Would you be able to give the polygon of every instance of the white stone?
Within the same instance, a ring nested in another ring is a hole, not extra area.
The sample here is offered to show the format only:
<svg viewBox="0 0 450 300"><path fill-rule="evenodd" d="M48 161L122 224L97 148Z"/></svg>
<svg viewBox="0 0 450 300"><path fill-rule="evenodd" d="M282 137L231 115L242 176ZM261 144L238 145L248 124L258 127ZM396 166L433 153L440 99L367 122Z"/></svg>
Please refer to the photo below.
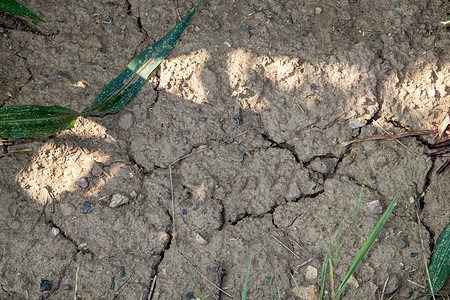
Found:
<svg viewBox="0 0 450 300"><path fill-rule="evenodd" d="M358 120L350 120L349 122L349 126L353 129L359 128L364 126L366 124Z"/></svg>
<svg viewBox="0 0 450 300"><path fill-rule="evenodd" d="M306 279L316 279L318 275L318 269L310 265L306 267L306 274L305 272Z"/></svg>
<svg viewBox="0 0 450 300"><path fill-rule="evenodd" d="M114 194L112 197L109 207L114 208L124 204L128 202L129 202L129 198L127 196L119 194Z"/></svg>
<svg viewBox="0 0 450 300"><path fill-rule="evenodd" d="M60 231L57 227L53 227L51 230L53 235L56 236L58 235Z"/></svg>
<svg viewBox="0 0 450 300"><path fill-rule="evenodd" d="M198 244L203 245L204 245L208 244L208 240L207 242L202 236L200 236L197 232L195 236L195 240Z"/></svg>
<svg viewBox="0 0 450 300"><path fill-rule="evenodd" d="M373 214L377 215L382 214L383 210L382 206L379 200L375 200L368 203L367 204L368 211L372 214Z"/></svg>
<svg viewBox="0 0 450 300"><path fill-rule="evenodd" d="M428 96L432 98L435 97L436 93L436 90L434 88L430 88L429 90L428 88Z"/></svg>
<svg viewBox="0 0 450 300"><path fill-rule="evenodd" d="M126 130L133 126L135 119L134 115L130 112L125 112L121 114L118 121L118 124L121 129Z"/></svg>
<svg viewBox="0 0 450 300"><path fill-rule="evenodd" d="M289 186L288 196L288 200L294 200L301 196L301 191L300 191L296 182L292 182Z"/></svg>

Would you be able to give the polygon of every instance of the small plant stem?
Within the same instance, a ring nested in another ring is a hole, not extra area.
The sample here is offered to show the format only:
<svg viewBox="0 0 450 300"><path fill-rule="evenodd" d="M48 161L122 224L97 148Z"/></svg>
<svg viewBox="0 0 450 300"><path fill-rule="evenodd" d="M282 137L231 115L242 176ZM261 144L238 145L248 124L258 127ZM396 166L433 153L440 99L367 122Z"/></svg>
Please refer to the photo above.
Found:
<svg viewBox="0 0 450 300"><path fill-rule="evenodd" d="M397 139L395 139L395 141L405 148L407 150L418 157L419 157L419 155L411 149ZM385 130L378 122L378 120L375 120L375 122L387 135L392 136L393 134Z"/></svg>
<svg viewBox="0 0 450 300"><path fill-rule="evenodd" d="M149 294L148 293L148 297L147 300L151 300L151 298L153 294L154 288L156 283L157 275L155 275L152 282Z"/></svg>
<svg viewBox="0 0 450 300"><path fill-rule="evenodd" d="M385 282L382 293L381 294L381 300L383 300L385 291L388 283L389 281L389 276L388 276Z"/></svg>
<svg viewBox="0 0 450 300"><path fill-rule="evenodd" d="M421 242L422 254L426 272L429 285L433 300L435 300L435 297L433 288L429 272L426 258L425 254L425 250L424 243L421 231L421 223L418 211L417 202L419 201L415 201L416 203L415 210L418 224L418 228L420 240Z"/></svg>
<svg viewBox="0 0 450 300"><path fill-rule="evenodd" d="M332 260L330 258L329 262L330 272L330 278L331 292L331 296L334 300L335 296L334 283L334 272Z"/></svg>
<svg viewBox="0 0 450 300"><path fill-rule="evenodd" d="M74 295L74 300L77 300L78 296L77 298L78 286L78 279L79 269L81 268L77 267L75 276L75 280Z"/></svg>
<svg viewBox="0 0 450 300"><path fill-rule="evenodd" d="M296 258L301 259L301 258L290 249L285 245L276 237L270 234L268 234L276 240L286 249L296 257Z"/></svg>

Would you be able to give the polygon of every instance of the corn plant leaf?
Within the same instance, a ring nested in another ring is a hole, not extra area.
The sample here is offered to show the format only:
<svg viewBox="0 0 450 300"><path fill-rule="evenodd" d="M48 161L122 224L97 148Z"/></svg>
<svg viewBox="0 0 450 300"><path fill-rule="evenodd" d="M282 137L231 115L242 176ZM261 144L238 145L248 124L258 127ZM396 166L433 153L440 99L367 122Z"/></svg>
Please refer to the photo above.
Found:
<svg viewBox="0 0 450 300"><path fill-rule="evenodd" d="M0 138L19 138L33 136L38 136L43 137L48 136L65 129L70 129L74 125L76 120L80 114L74 110L58 106L43 106L25 105L23 106L13 106L0 108Z"/></svg>
<svg viewBox="0 0 450 300"><path fill-rule="evenodd" d="M442 289L450 274L450 222L440 235L436 243L435 249L432 255L429 267L429 273L431 281L431 285L435 294Z"/></svg>
<svg viewBox="0 0 450 300"><path fill-rule="evenodd" d="M32 11L23 5L18 2L14 0L0 0L0 12L4 12L10 14L29 18L33 20L44 22L47 22L38 16Z"/></svg>
<svg viewBox="0 0 450 300"><path fill-rule="evenodd" d="M136 96L143 86L149 76L161 63L170 52L171 52L188 23L191 17L196 10L201 0L199 0L191 10L172 30L161 39L139 54L136 58L132 60L124 71L104 88L94 102L94 104L83 111L81 115L103 116L109 114L114 114L121 110L132 98Z"/></svg>

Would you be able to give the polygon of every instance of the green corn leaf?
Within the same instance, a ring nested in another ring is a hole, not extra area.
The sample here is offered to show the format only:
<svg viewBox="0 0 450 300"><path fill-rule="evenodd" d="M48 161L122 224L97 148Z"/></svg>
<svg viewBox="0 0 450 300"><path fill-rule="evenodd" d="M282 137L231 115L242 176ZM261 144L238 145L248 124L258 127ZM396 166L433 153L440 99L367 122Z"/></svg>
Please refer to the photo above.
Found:
<svg viewBox="0 0 450 300"><path fill-rule="evenodd" d="M0 0L0 12L4 12L10 14L29 18L33 20L44 22L47 22L36 15L36 14L29 9L23 5L14 0Z"/></svg>
<svg viewBox="0 0 450 300"><path fill-rule="evenodd" d="M48 136L65 129L70 129L74 125L76 120L80 114L73 110L58 106L41 106L25 105L23 106L13 106L0 108L0 138L19 138L31 136L38 136L43 137Z"/></svg>
<svg viewBox="0 0 450 300"><path fill-rule="evenodd" d="M431 284L434 294L441 290L448 278L450 274L450 223L448 223L446 227L437 240L435 248L430 262L429 269L429 273L431 280Z"/></svg>
<svg viewBox="0 0 450 300"><path fill-rule="evenodd" d="M96 99L93 105L85 109L81 115L103 116L109 114L114 114L121 110L132 98L136 96L143 86L149 76L161 63L170 52L171 52L188 23L191 17L196 10L201 0L199 0L189 13L167 34L160 40L145 50L132 60L124 71L104 88Z"/></svg>

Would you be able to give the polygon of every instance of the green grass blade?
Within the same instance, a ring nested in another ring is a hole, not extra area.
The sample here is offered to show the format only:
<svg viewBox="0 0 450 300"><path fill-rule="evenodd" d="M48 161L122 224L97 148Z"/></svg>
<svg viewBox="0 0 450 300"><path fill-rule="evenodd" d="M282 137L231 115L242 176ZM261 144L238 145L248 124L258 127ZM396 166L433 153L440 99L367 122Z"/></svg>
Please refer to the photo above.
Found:
<svg viewBox="0 0 450 300"><path fill-rule="evenodd" d="M342 210L340 222L337 234L336 243L335 256L335 260L337 260L339 250L342 245L340 240L344 219L345 205L343 205ZM334 243L334 238L333 238L331 243Z"/></svg>
<svg viewBox="0 0 450 300"><path fill-rule="evenodd" d="M331 245L326 248L326 254L323 262L321 274L321 287L319 296L319 300L323 300L324 295L325 287L328 271L329 263L330 258L331 260Z"/></svg>
<svg viewBox="0 0 450 300"><path fill-rule="evenodd" d="M23 5L14 0L0 0L0 12L4 12L10 14L18 16L26 17L37 21L46 22L46 21L42 19L29 9Z"/></svg>
<svg viewBox="0 0 450 300"><path fill-rule="evenodd" d="M360 193L358 199L355 209L355 210L353 218L352 223L350 228L353 228L354 224L355 226L356 221L359 211L362 198L363 194L364 187L364 183L361 187Z"/></svg>
<svg viewBox="0 0 450 300"><path fill-rule="evenodd" d="M0 138L19 138L33 136L38 136L43 137L51 135L59 131L72 128L76 120L80 114L73 110L58 106L41 106L26 105L22 106L13 106L0 108Z"/></svg>
<svg viewBox="0 0 450 300"><path fill-rule="evenodd" d="M112 81L100 92L93 105L85 109L81 115L86 115L103 116L109 114L114 114L121 110L133 97L135 97L144 85L149 76L161 63L172 50L176 44L178 40L201 1L199 0L189 13L167 34L164 37L142 52L134 59L129 64L125 70L116 78Z"/></svg>
<svg viewBox="0 0 450 300"><path fill-rule="evenodd" d="M241 300L246 300L247 289L248 285L248 281L250 272L251 264L253 258L254 252L251 252L251 254L248 265L245 277Z"/></svg>
<svg viewBox="0 0 450 300"><path fill-rule="evenodd" d="M379 221L374 228L366 241L356 256L349 270L341 284L339 286L336 293L336 299L342 291L350 277L354 272L374 241L377 236L387 221L393 209L405 186L399 190L382 216Z"/></svg>
<svg viewBox="0 0 450 300"><path fill-rule="evenodd" d="M448 278L450 274L450 223L448 223L446 227L440 235L436 243L431 259L429 266L429 275L431 280L431 284L433 292L435 293L439 292L444 285ZM430 293L432 289L429 287Z"/></svg>
<svg viewBox="0 0 450 300"><path fill-rule="evenodd" d="M191 271L190 270L189 265L185 258L183 256L185 267L187 271L191 281L194 287L195 291L200 298L202 300L206 300L206 298L201 292L198 288L195 280Z"/></svg>
<svg viewBox="0 0 450 300"><path fill-rule="evenodd" d="M268 285L276 300L280 300L280 298L276 291L275 290L272 285L273 278L269 278L271 279L268 282L267 280Z"/></svg>
<svg viewBox="0 0 450 300"><path fill-rule="evenodd" d="M299 286L297 282L292 274L290 274L298 291L300 294L301 291Z"/></svg>
<svg viewBox="0 0 450 300"><path fill-rule="evenodd" d="M364 185L362 185L360 192L355 208L353 216L352 222L349 229L347 233L347 235L353 230L355 223L356 225L356 220L359 213L360 206L362 199L364 187ZM341 248L345 241L346 237L344 237L338 246L337 250L339 250ZM337 261L338 255L338 251L336 252L335 261Z"/></svg>

